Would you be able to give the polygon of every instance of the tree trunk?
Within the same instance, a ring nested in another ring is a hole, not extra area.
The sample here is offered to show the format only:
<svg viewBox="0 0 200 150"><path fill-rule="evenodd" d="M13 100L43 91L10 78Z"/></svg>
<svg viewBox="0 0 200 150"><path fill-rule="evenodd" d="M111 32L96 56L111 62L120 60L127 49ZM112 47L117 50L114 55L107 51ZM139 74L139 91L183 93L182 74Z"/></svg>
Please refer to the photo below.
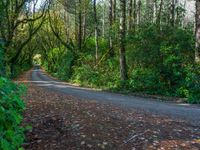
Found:
<svg viewBox="0 0 200 150"><path fill-rule="evenodd" d="M69 23L70 17L69 19L69 14L66 12L64 15L64 19L66 23L65 22L65 27L66 39L66 43L70 42L69 41Z"/></svg>
<svg viewBox="0 0 200 150"><path fill-rule="evenodd" d="M117 17L116 12L117 4L116 0L114 0L113 3L113 21L115 24Z"/></svg>
<svg viewBox="0 0 200 150"><path fill-rule="evenodd" d="M161 0L158 13L156 21L156 24L159 31L160 31L161 17L162 10L163 4L163 0Z"/></svg>
<svg viewBox="0 0 200 150"><path fill-rule="evenodd" d="M196 31L195 29L196 33L195 31L196 35L196 42L195 57L195 62L199 63L200 61L199 50L200 52L200 0L196 0L196 17L195 15L196 23Z"/></svg>
<svg viewBox="0 0 200 150"><path fill-rule="evenodd" d="M114 56L113 41L113 37L112 39L113 35L112 36L113 32L112 34L113 30L113 0L110 0L109 7L109 47L110 51L109 52L110 57L113 57Z"/></svg>
<svg viewBox="0 0 200 150"><path fill-rule="evenodd" d="M158 13L158 0L154 0L154 13L153 20L155 24L156 22L156 21Z"/></svg>
<svg viewBox="0 0 200 150"><path fill-rule="evenodd" d="M86 2L84 2L84 8L83 21L83 42L85 42L86 36L86 32L87 22L86 24L87 11Z"/></svg>
<svg viewBox="0 0 200 150"><path fill-rule="evenodd" d="M97 15L96 4L96 0L94 0L94 6L93 4L94 11L94 15L95 29L95 38L96 52L96 65L98 62L98 53L99 49L98 51L99 44L98 37L98 24Z"/></svg>
<svg viewBox="0 0 200 150"><path fill-rule="evenodd" d="M125 41L126 35L126 0L120 0L120 7L121 11L120 22L120 52L119 50L120 56L120 73L121 79L122 81L126 81L128 79L127 72L126 58L125 54L126 56L125 51L126 51L125 49L125 45L126 39Z"/></svg>
<svg viewBox="0 0 200 150"><path fill-rule="evenodd" d="M141 21L141 10L142 4L141 0L139 0L138 3L138 23L136 24L140 25Z"/></svg>
<svg viewBox="0 0 200 150"><path fill-rule="evenodd" d="M106 5L104 1L103 8L103 12L102 25L102 37L105 38L105 17L106 13L105 15L105 9Z"/></svg>
<svg viewBox="0 0 200 150"><path fill-rule="evenodd" d="M5 53L5 49L0 47L0 76L5 77L6 75L6 66ZM1 45L0 44L0 46L1 46Z"/></svg>
<svg viewBox="0 0 200 150"><path fill-rule="evenodd" d="M137 22L137 4L136 0L134 0L133 8L134 6L133 17L134 20L133 29L135 33Z"/></svg>
<svg viewBox="0 0 200 150"><path fill-rule="evenodd" d="M174 28L175 22L175 0L170 0L172 1L171 4L171 26L173 26Z"/></svg>
<svg viewBox="0 0 200 150"><path fill-rule="evenodd" d="M130 32L131 32L133 28L133 0L130 0L129 7L129 16L128 21L129 19L128 23L129 21L128 30Z"/></svg>
<svg viewBox="0 0 200 150"><path fill-rule="evenodd" d="M75 2L75 20L74 24L75 28L75 39L78 44L78 18L77 13L78 15L77 10L77 4Z"/></svg>
<svg viewBox="0 0 200 150"><path fill-rule="evenodd" d="M79 19L79 28L78 41L78 47L81 52L82 49L82 16L81 3L82 5L81 0L79 0L79 15L78 13Z"/></svg>

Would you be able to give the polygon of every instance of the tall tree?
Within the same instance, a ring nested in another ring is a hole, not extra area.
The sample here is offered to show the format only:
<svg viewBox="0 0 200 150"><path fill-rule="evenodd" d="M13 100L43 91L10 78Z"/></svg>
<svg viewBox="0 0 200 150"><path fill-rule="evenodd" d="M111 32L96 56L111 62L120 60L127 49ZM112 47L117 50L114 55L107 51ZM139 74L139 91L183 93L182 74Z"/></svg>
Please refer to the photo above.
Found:
<svg viewBox="0 0 200 150"><path fill-rule="evenodd" d="M117 0L113 0L113 21L115 24L117 17Z"/></svg>
<svg viewBox="0 0 200 150"><path fill-rule="evenodd" d="M162 14L163 4L164 0L161 0L160 3L159 8L156 19L156 24L158 28L158 30L160 30L161 18L161 14L162 16L161 12Z"/></svg>
<svg viewBox="0 0 200 150"><path fill-rule="evenodd" d="M104 0L103 2L103 12L102 25L102 35L104 39L105 37L105 25L106 13L105 8L106 10L106 4Z"/></svg>
<svg viewBox="0 0 200 150"><path fill-rule="evenodd" d="M129 32L132 31L133 25L133 0L130 0L129 3L129 19L128 24L129 22L128 26L128 30Z"/></svg>
<svg viewBox="0 0 200 150"><path fill-rule="evenodd" d="M125 41L126 43L126 0L120 0L120 9L121 13L120 18L120 51L119 49L120 57L120 72L121 80L124 81L128 79L127 72L126 56Z"/></svg>
<svg viewBox="0 0 200 150"><path fill-rule="evenodd" d="M134 32L136 30L137 20L137 2L138 1L134 0L133 5L133 10L134 8L133 15L133 19L134 21L133 28Z"/></svg>
<svg viewBox="0 0 200 150"><path fill-rule="evenodd" d="M84 2L83 6L84 4L83 9L83 41L84 43L86 38L86 34L87 20L86 22L87 18L87 8L88 10L87 5L87 0L84 0Z"/></svg>
<svg viewBox="0 0 200 150"><path fill-rule="evenodd" d="M96 0L94 0L93 4L94 14L95 29L95 38L96 52L96 65L98 62L98 53L99 49L98 51L99 47L98 33L98 24L97 13L96 4Z"/></svg>
<svg viewBox="0 0 200 150"><path fill-rule="evenodd" d="M113 32L113 0L110 0L109 3L109 49L110 49L109 53L110 57L113 57L114 56L113 41L113 34L112 36Z"/></svg>
<svg viewBox="0 0 200 150"><path fill-rule="evenodd" d="M140 25L141 21L141 15L142 1L140 0L138 2L138 12L137 19L138 17L137 22L137 24Z"/></svg>
<svg viewBox="0 0 200 150"><path fill-rule="evenodd" d="M195 15L196 23L196 28L195 32L196 36L196 43L195 56L195 60L197 63L200 62L200 0L196 0L196 17Z"/></svg>
<svg viewBox="0 0 200 150"><path fill-rule="evenodd" d="M171 25L174 26L175 24L175 8L176 2L175 1L177 0L171 0Z"/></svg>
<svg viewBox="0 0 200 150"><path fill-rule="evenodd" d="M81 52L82 48L82 0L79 0L78 3L79 8L78 6L78 11L79 25L78 39L78 47Z"/></svg>

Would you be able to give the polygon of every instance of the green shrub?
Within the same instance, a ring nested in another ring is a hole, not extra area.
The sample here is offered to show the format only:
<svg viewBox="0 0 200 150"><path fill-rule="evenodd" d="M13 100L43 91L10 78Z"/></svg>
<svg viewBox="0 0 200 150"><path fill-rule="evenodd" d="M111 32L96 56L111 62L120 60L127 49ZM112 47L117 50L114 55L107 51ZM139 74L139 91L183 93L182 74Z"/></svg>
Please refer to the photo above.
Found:
<svg viewBox="0 0 200 150"><path fill-rule="evenodd" d="M116 64L117 63L116 60L110 60L108 61L103 63L98 66L94 66L87 64L88 65L83 64L80 66L74 66L73 71L72 81L80 84L85 86L96 87L106 89L113 89L117 88L119 79L119 72ZM88 56L87 58L89 58Z"/></svg>
<svg viewBox="0 0 200 150"><path fill-rule="evenodd" d="M24 131L23 127L20 126L22 119L22 113L25 107L24 103L23 102L20 97L25 92L25 88L19 85L17 85L8 80L4 78L0 77L0 149L7 150L15 150L21 147L22 142L23 144L24 138Z"/></svg>
<svg viewBox="0 0 200 150"><path fill-rule="evenodd" d="M51 49L48 53L48 59L46 60L42 60L42 66L49 72L56 77L62 80L69 80L69 79L71 75L71 68L73 64L74 58L74 56L72 52L63 47L59 47L61 48L55 48Z"/></svg>
<svg viewBox="0 0 200 150"><path fill-rule="evenodd" d="M73 70L74 68L74 73L72 78L73 82L80 83L78 84L89 86L94 86L98 84L99 74L99 73L92 68L90 67L92 66L87 65L83 65L79 67L74 67Z"/></svg>
<svg viewBox="0 0 200 150"><path fill-rule="evenodd" d="M128 91L141 92L153 94L157 94L187 98L190 103L199 103L199 83L200 73L196 70L200 70L199 68L193 66L194 52L194 48L195 42L192 29L186 28L171 27L168 25L163 25L160 31L155 24L149 25L142 25L132 34L128 34L126 40L126 49L127 67L129 80L123 82L120 80L119 61L119 52L118 54L119 45L118 39L113 41L115 55L113 57L109 57L109 40L99 38L99 61L97 66L95 56L95 38L93 35L85 41L81 51L74 49L71 54L65 47L51 49L48 53L48 58L44 62L46 69L60 79L65 80L67 79L85 86L122 91Z"/></svg>
<svg viewBox="0 0 200 150"><path fill-rule="evenodd" d="M137 68L133 70L130 76L130 80L129 85L130 83L130 88L134 91L139 92L143 92L155 94L159 94L163 93L165 86L164 82L162 82L160 77L160 73L154 69L142 68Z"/></svg>
<svg viewBox="0 0 200 150"><path fill-rule="evenodd" d="M186 82L186 86L189 92L188 97L188 101L189 103L193 103L200 104L200 65L191 65L189 68L187 74L188 72L187 76L185 84Z"/></svg>

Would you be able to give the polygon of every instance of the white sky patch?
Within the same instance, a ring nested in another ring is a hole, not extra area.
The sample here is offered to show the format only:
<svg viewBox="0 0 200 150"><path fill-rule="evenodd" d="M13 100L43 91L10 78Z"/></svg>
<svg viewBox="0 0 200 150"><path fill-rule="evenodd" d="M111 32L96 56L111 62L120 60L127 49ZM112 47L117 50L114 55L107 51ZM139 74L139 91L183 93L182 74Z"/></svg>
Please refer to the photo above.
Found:
<svg viewBox="0 0 200 150"><path fill-rule="evenodd" d="M192 23L195 19L195 0L186 0L186 12L185 21L187 22L191 22L192 20Z"/></svg>
<svg viewBox="0 0 200 150"><path fill-rule="evenodd" d="M38 9L42 6L45 1L46 0L38 0L37 4L36 5L37 10Z"/></svg>
<svg viewBox="0 0 200 150"><path fill-rule="evenodd" d="M189 15L194 15L195 13L195 1L193 0L188 0L186 3L186 9Z"/></svg>
<svg viewBox="0 0 200 150"><path fill-rule="evenodd" d="M32 12L35 6L36 11L40 9L42 7L46 0L32 0L30 4L31 8L31 10Z"/></svg>

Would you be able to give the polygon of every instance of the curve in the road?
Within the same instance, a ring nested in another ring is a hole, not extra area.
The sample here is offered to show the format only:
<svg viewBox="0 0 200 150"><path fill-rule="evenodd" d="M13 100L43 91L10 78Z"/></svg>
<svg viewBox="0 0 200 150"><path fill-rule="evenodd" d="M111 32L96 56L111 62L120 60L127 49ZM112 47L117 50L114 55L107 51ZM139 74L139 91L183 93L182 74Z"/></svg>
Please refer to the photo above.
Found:
<svg viewBox="0 0 200 150"><path fill-rule="evenodd" d="M158 101L153 99L143 98L133 96L129 96L120 94L116 94L112 93L99 91L87 88L85 88L74 86L68 84L63 82L57 81L47 76L44 72L39 69L34 69L32 73L31 79L34 84L35 82L37 86L39 86L53 90L59 92L73 96L83 99L90 100L95 100L99 102L115 104L115 105L119 105L126 108L132 108L149 112L159 115L164 115L168 116L172 118L188 121L192 123L200 125L200 107L191 106L178 104L161 102Z"/></svg>

